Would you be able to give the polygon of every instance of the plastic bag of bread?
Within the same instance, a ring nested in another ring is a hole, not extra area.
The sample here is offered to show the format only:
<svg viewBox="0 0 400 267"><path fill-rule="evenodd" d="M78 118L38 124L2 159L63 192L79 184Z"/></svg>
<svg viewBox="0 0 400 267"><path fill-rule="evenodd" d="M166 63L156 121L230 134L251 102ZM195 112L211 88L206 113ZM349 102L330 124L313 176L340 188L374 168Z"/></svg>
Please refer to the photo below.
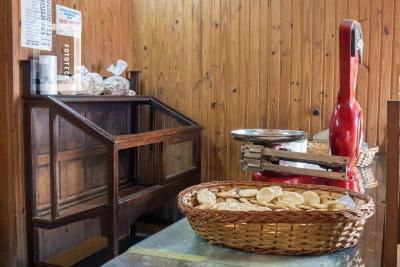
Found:
<svg viewBox="0 0 400 267"><path fill-rule="evenodd" d="M78 70L77 74L73 75L72 77L76 86L78 93L78 94L85 95L101 95L104 91L105 86L103 78L100 74L96 73L89 72L89 71L85 66L81 66Z"/></svg>
<svg viewBox="0 0 400 267"><path fill-rule="evenodd" d="M125 61L121 60L118 60L115 65L111 65L106 69L114 75L110 77L105 79L104 82L105 86L104 95L129 95L130 84L128 80L120 75L124 72L128 65Z"/></svg>
<svg viewBox="0 0 400 267"><path fill-rule="evenodd" d="M92 95L100 95L104 92L105 88L105 85L103 77L100 74L96 73L90 73L91 81L91 85L89 88L89 94Z"/></svg>
<svg viewBox="0 0 400 267"><path fill-rule="evenodd" d="M76 87L77 92L81 95L86 95L91 90L89 89L91 82L91 78L88 74L89 72L86 67L82 66L80 68L79 66L77 73L72 76L72 78Z"/></svg>
<svg viewBox="0 0 400 267"><path fill-rule="evenodd" d="M72 78L72 77L65 75L58 75L57 78L57 83L58 93L61 95L77 95L78 93L78 91Z"/></svg>

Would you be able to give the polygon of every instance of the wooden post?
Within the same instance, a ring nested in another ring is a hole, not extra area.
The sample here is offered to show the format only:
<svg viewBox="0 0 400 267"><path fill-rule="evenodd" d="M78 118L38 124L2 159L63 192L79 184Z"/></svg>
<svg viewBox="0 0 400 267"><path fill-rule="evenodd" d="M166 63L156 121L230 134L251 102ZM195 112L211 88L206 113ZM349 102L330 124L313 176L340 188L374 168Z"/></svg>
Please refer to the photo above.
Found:
<svg viewBox="0 0 400 267"><path fill-rule="evenodd" d="M157 179L156 168L157 170L156 163L156 147L155 149L156 144L150 144L152 145L148 145L148 156L147 167L149 180L153 183L157 183ZM155 110L153 106L150 104L149 105L148 128L148 131L154 131L155 127L155 122L154 118L155 114Z"/></svg>
<svg viewBox="0 0 400 267"><path fill-rule="evenodd" d="M119 168L119 157L118 150L113 147L115 146L109 146L108 159L108 177L107 175L108 182L108 202L109 210L107 236L108 248L108 256L110 259L116 257L118 254L118 229L117 218L118 196Z"/></svg>
<svg viewBox="0 0 400 267"><path fill-rule="evenodd" d="M198 168L199 178L197 182L200 183L202 179L201 169L202 170L201 164L202 166L201 159L201 155L202 137L202 133L200 130L197 134L196 141L196 147L195 145L196 152L194 153L198 154L196 156L196 167Z"/></svg>
<svg viewBox="0 0 400 267"><path fill-rule="evenodd" d="M399 230L398 232L399 222L399 123L400 101L389 101L387 108L387 151L386 149L387 157L386 204L385 225L383 243L382 265L387 267L396 266L397 262L397 249Z"/></svg>
<svg viewBox="0 0 400 267"><path fill-rule="evenodd" d="M24 125L25 159L26 164L25 168L26 194L26 216L27 242L28 264L29 266L33 266L35 262L39 261L38 231L33 225L32 220L37 214L36 187L37 187L36 180L36 164L34 158L35 153L35 149L32 143L32 112L33 106L27 103L24 108Z"/></svg>
<svg viewBox="0 0 400 267"><path fill-rule="evenodd" d="M49 112L49 116L50 150L50 184L51 206L51 220L54 221L59 215L59 184L58 165L57 161L58 147L58 129L57 116L54 111L50 109Z"/></svg>
<svg viewBox="0 0 400 267"><path fill-rule="evenodd" d="M139 161L138 163L139 157L139 149L135 147L135 148L130 149L131 157L131 161L133 166L131 170L132 176L131 178L133 183L137 183L139 178ZM140 110L137 104L133 103L131 106L131 133L134 134L138 133L139 129L139 110Z"/></svg>
<svg viewBox="0 0 400 267"><path fill-rule="evenodd" d="M162 142L158 144L158 148L157 150L158 154L156 156L158 162L160 162L159 169L157 175L159 185L160 184L165 184L167 183L166 178L167 174L166 173L166 166L168 161L167 159L168 155L167 150L167 144L166 142Z"/></svg>

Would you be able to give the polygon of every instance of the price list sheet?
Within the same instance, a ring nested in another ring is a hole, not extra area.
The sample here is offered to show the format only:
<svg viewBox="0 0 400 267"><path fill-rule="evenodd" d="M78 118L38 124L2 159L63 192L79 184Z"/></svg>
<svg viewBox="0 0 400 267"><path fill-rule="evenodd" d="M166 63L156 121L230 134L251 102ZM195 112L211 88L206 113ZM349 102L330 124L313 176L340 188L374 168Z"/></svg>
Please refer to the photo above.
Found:
<svg viewBox="0 0 400 267"><path fill-rule="evenodd" d="M24 47L43 50L52 51L52 0L21 0L21 45Z"/></svg>

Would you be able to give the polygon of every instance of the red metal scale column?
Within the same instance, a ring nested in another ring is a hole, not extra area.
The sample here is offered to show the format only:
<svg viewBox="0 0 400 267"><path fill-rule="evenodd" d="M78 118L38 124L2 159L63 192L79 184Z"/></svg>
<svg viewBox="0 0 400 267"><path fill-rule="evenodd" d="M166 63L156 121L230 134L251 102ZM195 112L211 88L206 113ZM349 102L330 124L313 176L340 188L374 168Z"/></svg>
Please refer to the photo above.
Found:
<svg viewBox="0 0 400 267"><path fill-rule="evenodd" d="M363 49L363 41L361 27L357 21L349 20L343 20L339 28L339 33L340 81L340 87L336 105L333 111L331 119L329 140L331 155L348 157L350 161L347 172L347 180L335 180L309 176L278 173L267 171L254 172L251 180L260 181L311 184L320 184L336 186L359 192L363 192L359 174L356 168L356 162L359 155L362 138L362 110L355 98L355 92L358 70L358 66L361 62Z"/></svg>

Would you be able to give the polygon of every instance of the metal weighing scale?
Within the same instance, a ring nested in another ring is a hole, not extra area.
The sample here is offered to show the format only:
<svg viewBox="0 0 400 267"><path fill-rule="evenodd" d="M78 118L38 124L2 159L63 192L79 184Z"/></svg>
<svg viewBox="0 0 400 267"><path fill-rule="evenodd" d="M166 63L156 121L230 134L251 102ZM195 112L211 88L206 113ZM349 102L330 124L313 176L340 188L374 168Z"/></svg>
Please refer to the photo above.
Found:
<svg viewBox="0 0 400 267"><path fill-rule="evenodd" d="M363 41L361 27L358 22L351 20L343 20L339 28L340 86L336 104L331 118L329 139L330 143L330 149L334 155L324 155L291 151L285 148L285 144L292 142L302 142L307 138L304 131L261 129L249 129L235 130L231 132L232 136L238 140L252 143L241 146L241 163L244 169L253 172L252 179L259 181L268 181L289 183L318 184L336 186L363 193L363 189L360 180L360 174L355 166L359 152L362 136L362 110L355 98L355 92L358 70L358 66L361 62L363 47ZM303 163L302 167L297 164L287 164L287 162Z"/></svg>
<svg viewBox="0 0 400 267"><path fill-rule="evenodd" d="M262 181L301 184L314 184L335 186L344 188L359 192L364 192L357 175L353 175L352 172L348 172L349 161L348 157L308 153L291 151L286 148L284 144L300 142L304 142L307 137L306 133L302 131L290 130L264 129L240 129L231 131L231 135L236 139L240 141L249 143L241 146L241 155L240 159L241 165L244 170L252 172L252 180L257 181ZM304 163L304 167L292 166L287 162L298 163Z"/></svg>

